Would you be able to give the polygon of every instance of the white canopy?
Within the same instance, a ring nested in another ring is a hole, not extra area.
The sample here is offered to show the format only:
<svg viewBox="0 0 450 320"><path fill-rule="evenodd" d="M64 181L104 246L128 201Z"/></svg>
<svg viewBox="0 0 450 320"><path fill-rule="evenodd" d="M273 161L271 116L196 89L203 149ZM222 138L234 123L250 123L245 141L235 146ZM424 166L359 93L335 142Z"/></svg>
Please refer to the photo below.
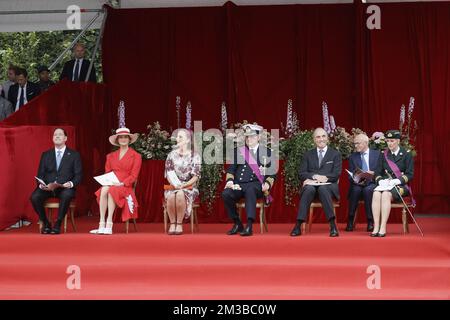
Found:
<svg viewBox="0 0 450 320"><path fill-rule="evenodd" d="M98 13L89 11L90 10L100 10L104 3L108 3L108 0L0 0L0 32L35 31L67 30L66 22L69 15L65 12L70 5L76 5L83 9L87 9L88 12L81 12L81 29ZM119 6L123 8L176 7L211 6L222 6L228 0L118 0ZM293 4L334 3L352 3L354 0L231 0L237 5L270 5ZM367 3L380 2L406 2L405 0L366 0ZM99 28L101 24L102 16L100 16L90 28ZM407 2L417 1L433 1L431 0L410 0ZM436 1L449 1L447 0L433 0Z"/></svg>

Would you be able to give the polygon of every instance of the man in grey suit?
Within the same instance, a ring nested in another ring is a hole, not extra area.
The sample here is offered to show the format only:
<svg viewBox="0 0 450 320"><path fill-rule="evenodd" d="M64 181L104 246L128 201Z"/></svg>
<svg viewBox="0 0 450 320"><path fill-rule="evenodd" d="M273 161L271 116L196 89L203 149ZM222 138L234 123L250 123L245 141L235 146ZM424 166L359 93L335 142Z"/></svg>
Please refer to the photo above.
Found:
<svg viewBox="0 0 450 320"><path fill-rule="evenodd" d="M0 96L0 121L2 121L9 116L12 112L12 103L4 98ZM0 85L0 89L1 91L1 87Z"/></svg>
<svg viewBox="0 0 450 320"><path fill-rule="evenodd" d="M335 217L333 207L333 197L339 200L339 191L338 182L342 169L342 158L340 152L328 147L328 133L322 128L316 128L313 134L313 137L316 148L308 151L305 154L299 170L300 179L304 181L300 194L301 197L297 219L297 223L291 233L291 236L297 236L301 235L301 224L305 222L312 201L318 196L330 225L330 237L335 237L339 236L335 221Z"/></svg>

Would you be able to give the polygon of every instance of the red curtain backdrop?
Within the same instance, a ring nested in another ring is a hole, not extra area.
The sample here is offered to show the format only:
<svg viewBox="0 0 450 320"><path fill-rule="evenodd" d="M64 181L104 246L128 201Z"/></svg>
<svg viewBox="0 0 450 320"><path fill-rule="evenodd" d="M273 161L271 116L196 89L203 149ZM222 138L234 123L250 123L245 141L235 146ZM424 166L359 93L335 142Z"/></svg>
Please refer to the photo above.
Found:
<svg viewBox="0 0 450 320"><path fill-rule="evenodd" d="M0 124L0 230L16 222L21 217L32 219L37 219L29 200L32 191L35 186L34 176L36 175L41 153L52 147L53 130L57 127L62 127L69 132L67 145L80 152L82 160L84 177L81 185L77 189L77 208L79 213L84 214L96 204L93 194L98 185L92 177L104 172L105 154L110 151L107 140L113 128L106 87L89 83L73 83L63 80L32 101Z"/></svg>
<svg viewBox="0 0 450 320"><path fill-rule="evenodd" d="M113 105L117 107L119 100L124 100L127 108L127 124L134 130L145 131L147 124L158 120L167 128L176 128L175 98L180 95L183 107L191 100L193 120L203 120L203 128L218 127L220 120L220 103L226 101L230 123L246 120L256 121L267 128L280 128L280 122L285 122L287 100L292 97L294 108L299 114L301 127L307 129L322 125L321 102L326 101L338 125L346 128L359 127L369 134L398 127L400 105L408 103L411 96L416 98L415 118L418 124L416 169L413 187L419 203L416 212L431 213L450 213L450 203L450 172L445 168L449 158L448 143L443 143L449 135L450 57L450 2L381 4L381 30L367 30L366 25L366 4L344 4L269 6L237 6L229 2L222 7L153 9L109 9L103 43L103 62L105 81L111 90ZM180 122L184 127L184 111Z"/></svg>

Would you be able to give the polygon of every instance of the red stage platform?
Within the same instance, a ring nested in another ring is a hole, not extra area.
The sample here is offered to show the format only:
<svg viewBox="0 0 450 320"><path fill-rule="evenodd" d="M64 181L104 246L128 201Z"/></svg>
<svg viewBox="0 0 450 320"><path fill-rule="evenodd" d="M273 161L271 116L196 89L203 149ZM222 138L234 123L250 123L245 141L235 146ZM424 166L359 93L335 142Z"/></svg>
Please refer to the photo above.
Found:
<svg viewBox="0 0 450 320"><path fill-rule="evenodd" d="M340 238L328 238L328 226L315 223L311 233L295 238L287 236L292 226L287 224L269 225L269 233L263 234L256 233L253 237L228 236L224 234L230 226L225 224L200 224L200 233L180 236L169 236L162 233L162 224L138 224L139 233L124 234L124 224L114 224L115 235L109 236L91 235L86 232L96 226L97 216L77 219L78 233L71 232L57 236L37 234L37 225L0 233L0 299L285 299L448 299L450 294L450 218L418 218L426 237L421 237L412 224L410 235L401 235L401 224L389 225L387 238L370 238L361 224L356 232L349 233L343 232L344 225L340 225L341 233ZM68 265L78 265L81 270L81 290L69 290L65 287L68 276L66 272ZM381 289L368 289L366 284L369 276L366 269L371 265L378 265L381 271Z"/></svg>

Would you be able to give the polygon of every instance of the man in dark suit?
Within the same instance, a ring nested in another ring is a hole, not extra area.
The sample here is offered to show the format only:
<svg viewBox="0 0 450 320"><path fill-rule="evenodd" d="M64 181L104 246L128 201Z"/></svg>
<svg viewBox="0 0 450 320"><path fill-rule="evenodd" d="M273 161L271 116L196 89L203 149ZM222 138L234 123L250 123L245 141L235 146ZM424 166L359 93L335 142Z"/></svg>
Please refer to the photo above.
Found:
<svg viewBox="0 0 450 320"><path fill-rule="evenodd" d="M302 161L299 172L301 181L304 181L300 194L301 197L299 207L296 225L291 232L291 236L297 236L301 235L301 225L305 222L312 201L318 196L330 225L330 237L335 237L339 235L336 225L333 207L333 197L339 199L339 191L338 182L342 168L342 158L340 152L327 146L328 140L328 134L323 128L316 128L313 134L313 137L316 148L306 152Z"/></svg>
<svg viewBox="0 0 450 320"><path fill-rule="evenodd" d="M38 85L32 82L28 81L28 74L26 70L22 68L16 68L16 84L12 85L9 89L8 94L9 99L13 106L13 112L17 111L24 105L40 94L40 89Z"/></svg>
<svg viewBox="0 0 450 320"><path fill-rule="evenodd" d="M348 221L345 231L353 231L355 212L361 199L364 199L365 211L367 219L367 231L373 231L372 199L374 190L376 186L374 179L361 181L360 183L356 183L353 178L349 175L350 183L350 187L348 195L349 204L348 205ZM369 148L369 139L367 135L363 134L358 134L354 139L355 150L357 150L350 155L349 162L349 170L352 174L357 169L374 174L376 172L378 172L382 159L381 154L379 150L374 150Z"/></svg>
<svg viewBox="0 0 450 320"><path fill-rule="evenodd" d="M83 44L77 43L73 48L74 59L69 61L64 64L63 70L60 76L60 80L67 78L71 81L77 81L84 82L89 69L90 61L84 58L85 54L85 48ZM88 81L96 83L96 73L94 65L93 65Z"/></svg>
<svg viewBox="0 0 450 320"><path fill-rule="evenodd" d="M262 127L257 125L247 125L243 127L246 142L246 146L235 149L233 163L229 166L227 170L225 190L222 193L224 204L229 217L234 221L234 225L226 234L233 235L238 233L242 236L252 236L252 225L255 220L257 199L265 196L270 198L269 192L273 186L276 175L276 163L272 156L271 150L259 144ZM245 200L245 209L247 216L247 225L245 230L237 212L236 205L243 197ZM263 168L265 163L265 170Z"/></svg>
<svg viewBox="0 0 450 320"><path fill-rule="evenodd" d="M34 209L39 216L43 225L42 234L59 234L62 222L72 199L75 195L76 186L81 182L82 176L82 165L79 153L66 147L67 135L64 129L58 128L54 130L53 139L55 147L47 151L42 154L37 175L39 179L43 180L46 184L38 183L38 187L34 191L31 196L31 201ZM53 228L47 218L44 209L44 202L51 197L55 197L59 198L59 210L57 220ZM55 183L58 187L52 190Z"/></svg>

